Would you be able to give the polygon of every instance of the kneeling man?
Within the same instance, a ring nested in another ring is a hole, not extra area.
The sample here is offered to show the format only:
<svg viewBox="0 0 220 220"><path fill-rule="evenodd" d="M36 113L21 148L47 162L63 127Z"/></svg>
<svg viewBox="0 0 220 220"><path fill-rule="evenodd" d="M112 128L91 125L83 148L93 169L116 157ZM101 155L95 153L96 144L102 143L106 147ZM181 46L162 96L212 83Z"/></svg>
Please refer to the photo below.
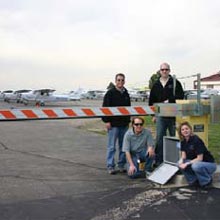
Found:
<svg viewBox="0 0 220 220"><path fill-rule="evenodd" d="M132 118L132 128L127 131L124 137L123 144L123 153L124 151L126 155L127 165L127 173L129 177L134 178L141 177L146 170L146 174L153 171L152 170L152 163L154 159L155 154L154 151L154 143L153 138L151 132L143 127L144 123L144 119L140 117L136 116ZM145 162L144 170L142 171L140 168L140 163L142 163Z"/></svg>

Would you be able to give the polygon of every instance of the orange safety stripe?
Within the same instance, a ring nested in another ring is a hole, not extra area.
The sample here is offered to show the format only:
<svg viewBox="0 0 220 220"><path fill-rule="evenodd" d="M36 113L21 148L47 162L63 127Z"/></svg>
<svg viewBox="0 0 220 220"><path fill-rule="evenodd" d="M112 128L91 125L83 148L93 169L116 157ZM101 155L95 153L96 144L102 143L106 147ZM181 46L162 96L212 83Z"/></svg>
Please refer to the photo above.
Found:
<svg viewBox="0 0 220 220"><path fill-rule="evenodd" d="M63 112L67 115L71 117L77 116L77 114L71 109L63 109Z"/></svg>
<svg viewBox="0 0 220 220"><path fill-rule="evenodd" d="M82 111L88 116L96 116L96 114L90 109L84 109L83 107Z"/></svg>
<svg viewBox="0 0 220 220"><path fill-rule="evenodd" d="M2 110L1 112L0 110L0 114L2 114L5 118L12 119L16 119L16 117L11 111L7 110Z"/></svg>
<svg viewBox="0 0 220 220"><path fill-rule="evenodd" d="M130 112L124 107L118 107L118 110L124 115L130 115Z"/></svg>
<svg viewBox="0 0 220 220"><path fill-rule="evenodd" d="M146 111L141 107L134 107L135 110L140 114L146 114Z"/></svg>
<svg viewBox="0 0 220 220"><path fill-rule="evenodd" d="M58 116L53 110L49 109L42 109L42 110L45 114L51 118L57 118Z"/></svg>
<svg viewBox="0 0 220 220"><path fill-rule="evenodd" d="M27 116L29 118L38 118L38 116L31 110L21 110L25 116Z"/></svg>
<svg viewBox="0 0 220 220"><path fill-rule="evenodd" d="M110 116L114 114L109 110L111 109L105 108L100 108L100 109L104 114Z"/></svg>

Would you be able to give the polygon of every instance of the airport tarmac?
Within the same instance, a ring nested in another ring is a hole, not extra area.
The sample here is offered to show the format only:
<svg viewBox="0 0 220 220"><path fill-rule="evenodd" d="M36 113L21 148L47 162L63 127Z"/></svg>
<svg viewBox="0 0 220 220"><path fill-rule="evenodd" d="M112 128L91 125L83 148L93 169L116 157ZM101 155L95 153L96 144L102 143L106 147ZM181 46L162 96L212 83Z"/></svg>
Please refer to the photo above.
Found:
<svg viewBox="0 0 220 220"><path fill-rule="evenodd" d="M0 133L0 219L7 220L53 220L82 220L91 219L96 220L113 219L117 220L128 219L219 219L220 190L217 188L212 188L208 190L194 189L184 186L180 187L161 187L144 179L131 180L127 178L126 174L109 175L106 170L105 164L106 146L106 136L96 133L81 129L80 123L84 120L93 120L93 123L99 123L98 119L69 119L65 120L21 121L1 122Z"/></svg>

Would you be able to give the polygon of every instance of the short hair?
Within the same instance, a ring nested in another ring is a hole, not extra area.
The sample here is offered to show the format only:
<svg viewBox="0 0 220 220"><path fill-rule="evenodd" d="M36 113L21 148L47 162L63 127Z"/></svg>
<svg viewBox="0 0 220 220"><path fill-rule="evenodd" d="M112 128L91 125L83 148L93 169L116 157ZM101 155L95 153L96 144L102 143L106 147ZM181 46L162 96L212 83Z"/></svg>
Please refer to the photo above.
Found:
<svg viewBox="0 0 220 220"><path fill-rule="evenodd" d="M170 71L170 65L167 63L165 62L160 65L160 70L161 68L162 65L166 65Z"/></svg>
<svg viewBox="0 0 220 220"><path fill-rule="evenodd" d="M117 77L120 76L124 78L125 80L125 75L122 73L117 73L115 77L115 80L117 80Z"/></svg>
<svg viewBox="0 0 220 220"><path fill-rule="evenodd" d="M191 132L192 131L192 127L189 122L185 121L181 123L178 128L178 134L180 139L183 140L183 135L181 133L181 129L183 125L184 127L184 125L190 128Z"/></svg>
<svg viewBox="0 0 220 220"><path fill-rule="evenodd" d="M142 117L138 116L134 116L132 119L131 123L132 123L133 126L135 119L137 119L141 120L144 125L145 121Z"/></svg>

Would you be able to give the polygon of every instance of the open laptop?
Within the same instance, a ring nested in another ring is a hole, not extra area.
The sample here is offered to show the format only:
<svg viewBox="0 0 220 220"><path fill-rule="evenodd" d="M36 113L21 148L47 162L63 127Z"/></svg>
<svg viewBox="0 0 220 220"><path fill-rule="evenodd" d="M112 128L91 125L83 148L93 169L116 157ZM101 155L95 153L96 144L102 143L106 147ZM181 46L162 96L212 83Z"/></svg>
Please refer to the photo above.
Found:
<svg viewBox="0 0 220 220"><path fill-rule="evenodd" d="M178 138L176 137L172 137L164 136L163 139L163 156L164 162L149 175L147 179L152 181L163 185L164 184L173 176L174 176L179 169L178 166L178 162L180 158L180 142Z"/></svg>

